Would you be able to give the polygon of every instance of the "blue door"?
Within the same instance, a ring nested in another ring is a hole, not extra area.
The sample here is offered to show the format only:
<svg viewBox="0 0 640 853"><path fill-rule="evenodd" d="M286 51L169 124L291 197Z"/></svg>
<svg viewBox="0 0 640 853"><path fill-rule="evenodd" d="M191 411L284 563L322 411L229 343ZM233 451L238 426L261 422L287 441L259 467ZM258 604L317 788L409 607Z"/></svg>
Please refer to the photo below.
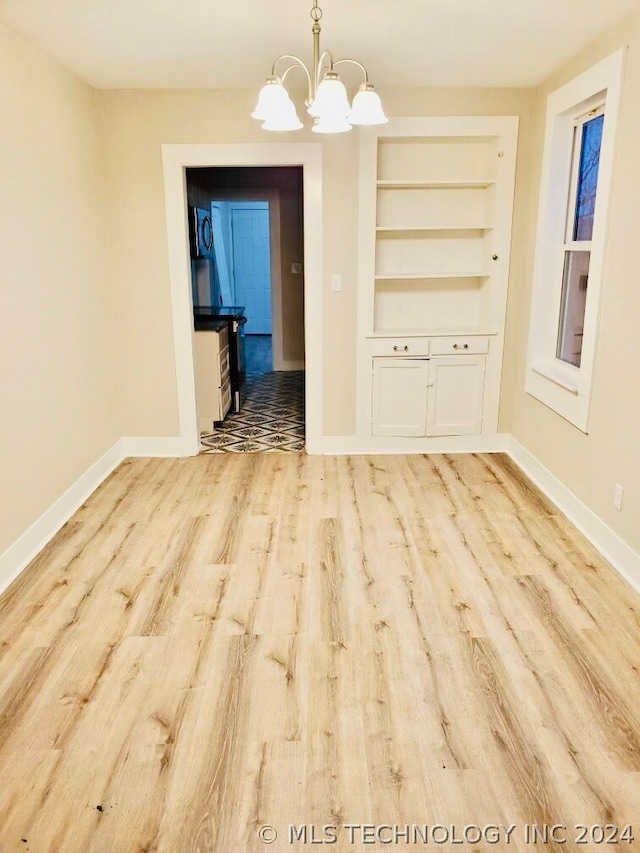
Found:
<svg viewBox="0 0 640 853"><path fill-rule="evenodd" d="M247 322L245 329L246 334L272 334L272 326L269 213L268 201L253 203L230 203L234 278L237 304L244 305Z"/></svg>

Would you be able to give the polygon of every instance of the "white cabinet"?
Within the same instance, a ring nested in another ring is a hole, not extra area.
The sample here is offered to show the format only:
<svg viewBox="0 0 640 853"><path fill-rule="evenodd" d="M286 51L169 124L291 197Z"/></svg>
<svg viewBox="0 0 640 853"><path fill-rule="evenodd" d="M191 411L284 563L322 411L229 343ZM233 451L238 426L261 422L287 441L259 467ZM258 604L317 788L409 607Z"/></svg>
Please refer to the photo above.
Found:
<svg viewBox="0 0 640 853"><path fill-rule="evenodd" d="M195 331L194 336L194 367L196 390L196 401L199 431L208 433L212 431L214 422L223 421L231 406L230 366L228 327L225 322L219 330Z"/></svg>
<svg viewBox="0 0 640 853"><path fill-rule="evenodd" d="M373 363L373 411L372 434L386 436L424 436L427 422L427 396L429 380L429 360L397 358L374 358Z"/></svg>
<svg viewBox="0 0 640 853"><path fill-rule="evenodd" d="M497 432L498 411L509 265L518 117L442 117L392 118L387 125L360 131L360 218L358 300L358 435L363 436L449 436ZM428 407L422 385L419 401L407 401L413 382L420 383L418 367L371 364L387 356L407 361L424 357L430 360ZM425 418L420 429L417 423L424 412Z"/></svg>
<svg viewBox="0 0 640 853"><path fill-rule="evenodd" d="M467 435L479 434L482 428L483 392L486 360L484 356L456 355L430 358L373 357L372 435L404 437Z"/></svg>
<svg viewBox="0 0 640 853"><path fill-rule="evenodd" d="M479 434L482 427L482 420L485 356L461 356L455 355L451 357L437 357L430 360L429 381L430 389L427 416L427 436L445 436Z"/></svg>

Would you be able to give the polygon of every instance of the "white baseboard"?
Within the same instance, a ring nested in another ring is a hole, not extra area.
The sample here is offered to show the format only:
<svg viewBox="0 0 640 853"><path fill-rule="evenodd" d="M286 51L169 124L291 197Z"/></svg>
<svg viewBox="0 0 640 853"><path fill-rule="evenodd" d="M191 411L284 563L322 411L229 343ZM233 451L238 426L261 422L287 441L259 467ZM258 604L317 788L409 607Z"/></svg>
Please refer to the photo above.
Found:
<svg viewBox="0 0 640 853"><path fill-rule="evenodd" d="M144 437L126 436L121 438L119 444L123 458L130 457L181 457L197 455L199 449L199 441L195 439L191 442L177 437Z"/></svg>
<svg viewBox="0 0 640 853"><path fill-rule="evenodd" d="M60 496L0 557L0 592L7 588L45 546L95 490L124 459L120 441L118 441Z"/></svg>
<svg viewBox="0 0 640 853"><path fill-rule="evenodd" d="M7 588L62 527L74 513L126 457L183 457L197 454L199 447L198 442L188 442L172 437L124 437L119 440L59 497L0 557L0 592Z"/></svg>
<svg viewBox="0 0 640 853"><path fill-rule="evenodd" d="M510 436L505 434L464 436L438 437L427 438L423 437L389 437L373 436L369 437L347 436L324 436L311 447L307 446L307 453L322 455L342 455L391 454L396 455L433 453L481 453L506 452Z"/></svg>
<svg viewBox="0 0 640 853"><path fill-rule="evenodd" d="M467 436L425 439L343 436L324 436L306 447L308 453L317 455L443 453L475 453L506 452L518 466L635 589L640 591L640 556L510 434L499 434L492 436ZM0 593L6 588L43 548L113 470L128 456L175 457L195 455L198 451L197 443L187 443L178 438L140 437L123 437L98 460L0 556Z"/></svg>
<svg viewBox="0 0 640 853"><path fill-rule="evenodd" d="M606 524L525 448L513 436L508 435L507 453L518 466L534 483L564 514L631 586L640 592L640 556Z"/></svg>

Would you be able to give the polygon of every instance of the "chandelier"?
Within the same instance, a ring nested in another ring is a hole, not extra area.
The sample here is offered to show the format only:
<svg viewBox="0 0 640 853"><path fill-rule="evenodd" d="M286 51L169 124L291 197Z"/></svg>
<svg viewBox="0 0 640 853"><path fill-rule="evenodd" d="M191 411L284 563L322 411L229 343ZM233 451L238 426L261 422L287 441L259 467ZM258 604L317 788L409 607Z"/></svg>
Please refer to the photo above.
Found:
<svg viewBox="0 0 640 853"><path fill-rule="evenodd" d="M306 74L308 85L308 96L305 102L308 114L313 118L312 131L318 133L339 133L351 130L353 125L379 125L388 121L383 111L380 99L369 80L366 68L357 60L348 58L335 60L329 51L320 52L320 39L322 10L318 7L318 0L314 0L310 14L313 22L313 66L310 71L303 61L296 56L284 54L273 62L271 74L260 91L252 117L263 122L262 129L274 131L289 131L301 129L303 125L297 115L295 106L283 84L287 76L294 68L301 68ZM346 89L335 68L346 63L357 66L364 75L364 79L353 99L352 106L348 101Z"/></svg>

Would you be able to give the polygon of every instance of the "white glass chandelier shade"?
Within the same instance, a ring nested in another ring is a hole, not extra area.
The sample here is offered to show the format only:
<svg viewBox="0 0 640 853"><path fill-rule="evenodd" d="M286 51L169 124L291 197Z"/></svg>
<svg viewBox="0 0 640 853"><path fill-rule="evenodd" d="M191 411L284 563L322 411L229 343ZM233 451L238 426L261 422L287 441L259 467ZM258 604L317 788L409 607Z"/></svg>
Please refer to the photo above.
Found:
<svg viewBox="0 0 640 853"><path fill-rule="evenodd" d="M280 80L275 77L269 77L259 92L257 104L251 115L254 118L263 121L267 121L270 117L287 109L288 105L294 106L289 96L287 91Z"/></svg>
<svg viewBox="0 0 640 853"><path fill-rule="evenodd" d="M297 115L294 105L291 103L289 108L279 113L271 115L262 123L262 128L266 130L277 131L292 131L301 129L303 126Z"/></svg>
<svg viewBox="0 0 640 853"><path fill-rule="evenodd" d="M321 134L333 134L347 132L353 128L351 124L345 117L322 117L315 119L312 128L313 132Z"/></svg>
<svg viewBox="0 0 640 853"><path fill-rule="evenodd" d="M328 118L335 121L348 116L351 111L345 86L335 72L327 72L324 78L318 87L316 95L308 109L308 113L314 118Z"/></svg>
<svg viewBox="0 0 640 853"><path fill-rule="evenodd" d="M314 120L312 130L317 133L341 133L350 130L353 125L373 125L387 122L379 97L369 82L366 68L359 61L349 58L335 60L329 51L320 51L320 21L322 13L317 0L312 0L313 67L309 68L299 57L289 54L282 54L273 64L272 73L260 91L252 117L263 122L262 127L266 130L286 131L299 129L303 126L298 117L294 106L284 86L285 77L296 67L305 73L308 85L308 96L305 102L309 114ZM343 64L355 65L365 77L351 107L345 87L334 67Z"/></svg>
<svg viewBox="0 0 640 853"><path fill-rule="evenodd" d="M299 129L303 127L297 115L295 107L281 81L276 77L270 77L260 91L257 104L252 114L253 118L263 121L263 129L277 131L289 131Z"/></svg>
<svg viewBox="0 0 640 853"><path fill-rule="evenodd" d="M389 121L383 111L380 98L371 85L372 84L362 84L359 90L353 100L353 105L348 117L350 123L354 125L365 126L377 125L386 123Z"/></svg>

